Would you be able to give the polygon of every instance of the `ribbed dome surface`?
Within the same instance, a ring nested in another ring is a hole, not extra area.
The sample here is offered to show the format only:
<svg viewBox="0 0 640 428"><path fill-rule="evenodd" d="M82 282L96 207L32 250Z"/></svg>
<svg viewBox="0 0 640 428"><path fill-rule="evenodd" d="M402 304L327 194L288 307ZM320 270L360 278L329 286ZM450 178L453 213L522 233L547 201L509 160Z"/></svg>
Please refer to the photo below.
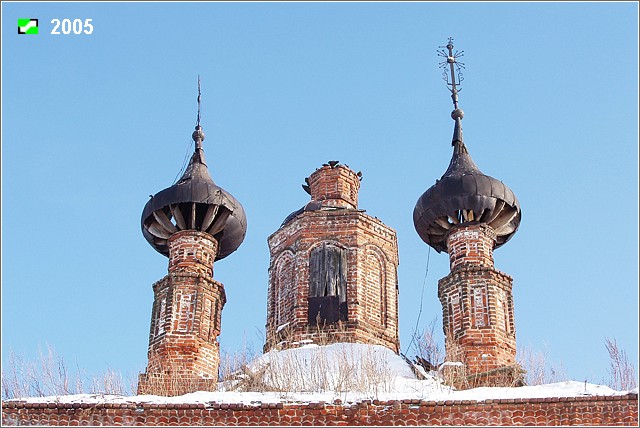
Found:
<svg viewBox="0 0 640 428"><path fill-rule="evenodd" d="M520 205L514 193L502 182L481 172L471 158L463 142L455 140L453 157L447 170L442 177L419 198L414 209L413 218L416 231L423 240L439 252L446 251L446 235L451 228L458 224L471 223L486 223L494 229L497 235L496 248L508 241L518 229L521 217Z"/></svg>
<svg viewBox="0 0 640 428"><path fill-rule="evenodd" d="M236 250L243 242L246 232L246 217L243 207L233 196L213 182L206 165L201 143L205 135L197 128L193 135L196 140L196 149L184 174L177 183L159 192L148 201L143 210L141 221L143 235L153 248L165 256L169 255L167 240L172 234L180 230L195 230L209 233L218 241L219 247L216 260L222 259Z"/></svg>

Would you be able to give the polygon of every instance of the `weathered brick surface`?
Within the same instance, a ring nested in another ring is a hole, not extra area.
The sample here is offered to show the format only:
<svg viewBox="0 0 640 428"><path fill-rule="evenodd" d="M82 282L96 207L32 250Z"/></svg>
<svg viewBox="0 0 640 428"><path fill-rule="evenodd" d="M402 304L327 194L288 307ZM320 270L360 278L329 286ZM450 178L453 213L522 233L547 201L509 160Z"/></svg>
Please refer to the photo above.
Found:
<svg viewBox="0 0 640 428"><path fill-rule="evenodd" d="M342 165L338 165L334 167L326 165L318 169L308 178L312 201L324 201L326 206L349 208L355 209L358 205L358 191L360 187L360 180L356 173L346 166Z"/></svg>
<svg viewBox="0 0 640 428"><path fill-rule="evenodd" d="M438 294L443 310L443 328L447 339L447 357L449 361L462 361L466 367L466 374L472 376L472 386L485 384L489 386L499 383L509 384L517 381L517 370L498 371L499 369L515 367L516 346L512 278L494 268L493 251L496 235L492 228L485 224L467 224L453 229L447 237L447 249L450 260L451 273L439 281Z"/></svg>
<svg viewBox="0 0 640 428"><path fill-rule="evenodd" d="M221 313L226 300L223 284L213 280L213 266L218 246L216 240L209 234L192 230L185 230L173 234L168 241L170 250L168 275L153 285L154 300L149 340L148 365L145 373L140 376L138 394L179 395L193 391L214 389L218 378L219 356L219 346L217 339L220 333Z"/></svg>
<svg viewBox="0 0 640 428"><path fill-rule="evenodd" d="M270 261L265 352L276 347L287 347L293 343L307 340L319 343L344 342L356 342L382 345L398 352L398 298L397 277L398 255L396 232L377 219L366 214L357 208L357 193L361 182L355 172L343 165L333 167L325 166L315 171L309 178L312 201L322 204L322 209L304 211L286 224L268 238L271 257ZM322 245L346 251L346 291L347 321L319 326L309 325L309 299L310 261L312 250Z"/></svg>
<svg viewBox="0 0 640 428"><path fill-rule="evenodd" d="M373 425L377 426L474 425L492 425L515 426L529 425L548 426L554 425L613 426L638 426L638 394L606 397L602 396L532 399L497 399L478 402L473 400L455 401L430 401L413 399L393 401L366 400L361 402L344 404L337 400L333 403L278 403L251 405L222 403L190 404L78 404L3 402L2 407L2 425L101 426L143 425L165 426L169 425L202 426L208 425L227 426L269 425L278 426L307 425L352 426Z"/></svg>

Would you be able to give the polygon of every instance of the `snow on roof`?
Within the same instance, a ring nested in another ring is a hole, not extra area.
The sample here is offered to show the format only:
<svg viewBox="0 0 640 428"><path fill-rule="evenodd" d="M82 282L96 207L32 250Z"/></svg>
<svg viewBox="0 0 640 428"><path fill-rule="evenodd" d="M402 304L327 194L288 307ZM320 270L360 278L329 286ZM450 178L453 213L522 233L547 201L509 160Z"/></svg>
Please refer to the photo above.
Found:
<svg viewBox="0 0 640 428"><path fill-rule="evenodd" d="M87 394L28 398L8 401L25 401L29 403L129 403L168 404L231 403L250 405L287 402L306 403L331 403L338 399L345 403L366 400L378 400L383 401L413 399L432 401L457 400L521 399L538 398L623 395L627 393L614 390L606 386L583 382L569 381L543 385L518 387L484 387L458 391L444 384L437 376L430 374L423 380L417 379L410 366L404 359L387 348L377 345L340 343L325 346L307 345L294 349L267 352L248 365L246 372L235 382L220 382L216 392L196 392L174 397L148 395L126 396ZM276 390L273 392L242 392L230 390L239 385L244 377L250 377L261 386L262 390Z"/></svg>

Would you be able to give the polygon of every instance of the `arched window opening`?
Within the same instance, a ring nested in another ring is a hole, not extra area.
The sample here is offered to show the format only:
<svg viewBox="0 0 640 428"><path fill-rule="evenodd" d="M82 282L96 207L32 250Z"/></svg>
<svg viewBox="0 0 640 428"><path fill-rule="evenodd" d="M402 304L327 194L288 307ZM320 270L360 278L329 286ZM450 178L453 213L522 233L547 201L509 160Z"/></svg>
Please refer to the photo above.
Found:
<svg viewBox="0 0 640 428"><path fill-rule="evenodd" d="M347 279L347 250L323 243L311 250L309 270L308 323L312 325L330 324L340 321L347 321L346 285Z"/></svg>

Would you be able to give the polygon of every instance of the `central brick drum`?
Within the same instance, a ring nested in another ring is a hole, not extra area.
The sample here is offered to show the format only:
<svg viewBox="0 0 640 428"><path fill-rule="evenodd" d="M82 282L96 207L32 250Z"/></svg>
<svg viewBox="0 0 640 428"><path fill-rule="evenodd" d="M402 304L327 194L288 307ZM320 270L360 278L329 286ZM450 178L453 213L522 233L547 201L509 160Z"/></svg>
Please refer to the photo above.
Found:
<svg viewBox="0 0 640 428"><path fill-rule="evenodd" d="M358 193L361 175L336 162L331 162L316 170L308 179L305 188L311 196L311 201L287 217L279 229L268 238L270 258L265 352L274 349L290 348L307 343L324 344L338 342L352 342L382 345L398 353L398 296L397 277L398 255L396 232L382 222L358 209Z"/></svg>

